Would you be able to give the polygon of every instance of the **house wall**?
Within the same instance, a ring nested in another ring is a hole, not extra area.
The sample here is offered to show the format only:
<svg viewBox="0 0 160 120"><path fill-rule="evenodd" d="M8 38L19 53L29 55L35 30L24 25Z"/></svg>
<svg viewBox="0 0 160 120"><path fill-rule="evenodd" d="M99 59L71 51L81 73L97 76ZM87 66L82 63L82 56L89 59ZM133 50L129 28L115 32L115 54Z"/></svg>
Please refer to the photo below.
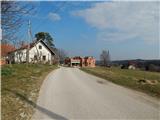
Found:
<svg viewBox="0 0 160 120"><path fill-rule="evenodd" d="M84 58L80 57L76 57L68 59L65 60L65 64L68 64L70 66L75 66L88 67L95 67L95 59L92 57L88 57Z"/></svg>
<svg viewBox="0 0 160 120"><path fill-rule="evenodd" d="M51 53L49 49L40 42L38 43L33 47L29 50L29 62L34 62L41 61L45 63L47 62L52 63L52 62L54 58ZM27 54L27 49L20 49L22 50L18 50L13 53L14 58L14 62L18 63L21 62L27 62L26 56ZM35 56L37 56L37 60L35 60ZM38 47L41 46L41 49ZM44 61L44 57L45 55L45 59ZM38 55L39 53L39 57ZM40 60L39 58L40 56Z"/></svg>
<svg viewBox="0 0 160 120"><path fill-rule="evenodd" d="M18 50L14 52L14 61L17 63L22 62L26 62L26 49L21 49L23 50Z"/></svg>
<svg viewBox="0 0 160 120"><path fill-rule="evenodd" d="M70 66L81 66L81 60L79 59L72 59L71 57L70 63L71 61Z"/></svg>
<svg viewBox="0 0 160 120"><path fill-rule="evenodd" d="M35 59L35 57L33 56L38 55L38 53L39 53L41 61L46 62L51 62L53 58L53 56L52 56L50 51L49 51L47 47L46 49L46 45L45 47L40 41L39 43L34 46L34 47L30 49L29 54L29 62L33 62ZM43 56L45 56L45 60L43 60ZM42 46L40 50L39 46ZM38 52L36 51L38 50Z"/></svg>
<svg viewBox="0 0 160 120"><path fill-rule="evenodd" d="M85 66L90 67L95 67L95 59L91 57L87 57L86 59L85 57Z"/></svg>

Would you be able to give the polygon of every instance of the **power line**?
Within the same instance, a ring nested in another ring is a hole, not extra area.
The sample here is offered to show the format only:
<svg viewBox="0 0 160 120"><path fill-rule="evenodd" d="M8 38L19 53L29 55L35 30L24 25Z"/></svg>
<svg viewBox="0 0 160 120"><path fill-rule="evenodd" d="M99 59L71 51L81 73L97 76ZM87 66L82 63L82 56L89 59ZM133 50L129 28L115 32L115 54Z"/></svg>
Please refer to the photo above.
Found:
<svg viewBox="0 0 160 120"><path fill-rule="evenodd" d="M36 27L34 28L34 25L32 29L33 29L33 31L35 31L38 30L42 26L43 23L43 27L47 22L43 22L49 19L43 19L42 22L40 24L36 24ZM62 4L53 11L54 13L56 13L61 10L62 8L66 4L67 1L62 2ZM21 33L23 34L19 35L20 36L20 38L23 42L24 38L26 37L27 31L24 33L23 29ZM51 7L49 10L46 9L42 11L42 13L45 13L46 11L48 11L47 13L51 12L53 8ZM26 24L27 25L26 23L28 23L28 20L26 20L24 21L24 25ZM81 6L82 7L79 3L78 6ZM84 6L86 6L85 3ZM33 39L33 36L32 36L32 39ZM77 5L76 5L77 6ZM72 7L73 7L73 6ZM69 7L70 8L70 7ZM25 27L25 26L24 26Z"/></svg>
<svg viewBox="0 0 160 120"><path fill-rule="evenodd" d="M25 34L23 30L21 33L21 35L19 35L21 40L23 41L26 36L27 32L26 30ZM28 20L24 20L24 25L28 25ZM43 13L47 12L47 9L43 10L42 14ZM49 10L50 11L52 8ZM27 26L22 26L25 27ZM37 26L38 28L38 25ZM33 27L34 27L34 26L33 25Z"/></svg>
<svg viewBox="0 0 160 120"><path fill-rule="evenodd" d="M48 20L48 19L43 19L39 24L36 24L36 27L34 28L34 26L33 26L33 31L35 31L38 30L43 25L44 26L47 23L46 20ZM59 7L56 8L55 10L53 11L53 13L56 13L61 10L62 8L66 4L66 1L63 2ZM86 6L85 4L82 6L82 5L79 5L79 4L75 6L82 7ZM52 7L48 11L47 13L51 12L53 8ZM22 39L24 39L25 36L25 34L23 34ZM44 10L43 13L47 12ZM73 6L72 7L73 7ZM70 7L69 7L70 8ZM46 9L47 10L47 9ZM44 11L45 11L45 12ZM33 36L32 37L33 37Z"/></svg>

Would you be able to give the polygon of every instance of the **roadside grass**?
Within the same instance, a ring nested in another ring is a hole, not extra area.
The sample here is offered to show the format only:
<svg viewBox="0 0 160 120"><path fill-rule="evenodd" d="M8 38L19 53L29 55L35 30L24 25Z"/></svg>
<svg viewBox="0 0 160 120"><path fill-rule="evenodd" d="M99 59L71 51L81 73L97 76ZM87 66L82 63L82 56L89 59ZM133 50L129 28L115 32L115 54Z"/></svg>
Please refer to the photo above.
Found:
<svg viewBox="0 0 160 120"><path fill-rule="evenodd" d="M32 115L34 111L34 107L36 106L36 102L39 92L41 85L46 75L51 71L57 68L59 68L55 65L51 65L33 64L28 64L30 65L24 64L13 64L12 66L8 65L5 65L1 67L1 107L2 107L1 111L2 111L1 115L1 119L6 120L27 120L31 119Z"/></svg>
<svg viewBox="0 0 160 120"><path fill-rule="evenodd" d="M117 67L108 68L104 67L100 67L98 66L94 68L83 67L85 68L79 68L82 70L88 73L92 74L110 81L117 84L130 88L143 92L144 92L152 96L154 96L158 98L160 98L160 74L156 72L152 72L136 70L121 69Z"/></svg>

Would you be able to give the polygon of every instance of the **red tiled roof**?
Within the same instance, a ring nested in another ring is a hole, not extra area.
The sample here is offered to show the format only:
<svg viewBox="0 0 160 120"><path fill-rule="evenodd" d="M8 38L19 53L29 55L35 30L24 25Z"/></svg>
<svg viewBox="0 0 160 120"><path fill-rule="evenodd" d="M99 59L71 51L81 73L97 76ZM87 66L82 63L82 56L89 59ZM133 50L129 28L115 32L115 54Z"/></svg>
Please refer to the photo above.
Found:
<svg viewBox="0 0 160 120"><path fill-rule="evenodd" d="M13 52L19 50L27 49L28 47L28 45L31 45L29 46L30 50L33 46L34 47L35 44L40 41L54 54L55 54L53 50L54 49L52 49L48 46L41 40L37 41L35 41L29 44L27 44L21 45L22 46L17 49L14 47L10 45L6 45L7 46L9 46L9 48L5 47L4 46L4 45L0 45L2 46L1 49L3 47L2 53L1 56L5 55L5 57L8 53ZM12 49L11 50L11 48L12 48ZM5 53L5 51L6 51L6 52Z"/></svg>
<svg viewBox="0 0 160 120"><path fill-rule="evenodd" d="M23 49L27 49L28 47L28 44L25 44L23 45L19 48L17 50ZM29 47L32 48L33 47L35 43L30 43L30 46Z"/></svg>
<svg viewBox="0 0 160 120"><path fill-rule="evenodd" d="M1 44L1 56L6 56L8 53L13 51L17 49L13 46L9 44Z"/></svg>

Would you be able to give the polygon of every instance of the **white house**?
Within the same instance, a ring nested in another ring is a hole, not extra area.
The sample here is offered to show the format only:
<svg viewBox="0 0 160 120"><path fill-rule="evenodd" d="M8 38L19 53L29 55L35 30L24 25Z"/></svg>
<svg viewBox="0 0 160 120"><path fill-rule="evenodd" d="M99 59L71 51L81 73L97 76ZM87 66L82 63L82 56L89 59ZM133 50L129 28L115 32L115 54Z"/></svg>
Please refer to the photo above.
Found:
<svg viewBox="0 0 160 120"><path fill-rule="evenodd" d="M12 62L18 63L23 62L23 63L27 62L27 58L28 58L30 63L42 62L43 63L51 63L49 64L53 63L53 62L55 58L55 52L44 42L42 41L44 40L39 40L39 41L32 43L29 45L22 46L21 48L17 49L9 54L9 57ZM29 57L26 56L30 55L29 56ZM29 55L28 53L29 50Z"/></svg>

